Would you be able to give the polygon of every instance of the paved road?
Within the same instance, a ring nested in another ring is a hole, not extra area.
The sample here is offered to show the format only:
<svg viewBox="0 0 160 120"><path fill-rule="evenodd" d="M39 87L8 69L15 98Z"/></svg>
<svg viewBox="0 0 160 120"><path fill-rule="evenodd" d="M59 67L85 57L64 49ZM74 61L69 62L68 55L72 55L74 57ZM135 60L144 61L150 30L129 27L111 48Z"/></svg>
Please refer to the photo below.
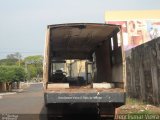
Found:
<svg viewBox="0 0 160 120"><path fill-rule="evenodd" d="M47 120L46 109L44 106L44 102L42 84L40 83L38 84L31 84L29 88L25 89L23 92L14 94L7 95L3 96L0 100L0 120ZM93 116L86 117L88 116L79 116L78 118L74 116L70 117L64 117L59 119L62 120L90 120L92 117L92 120L99 120L95 117Z"/></svg>
<svg viewBox="0 0 160 120"><path fill-rule="evenodd" d="M20 114L19 116L24 117L24 116L37 117L32 119L37 119L41 118L38 116L41 114L46 114L46 110L44 106L44 102L43 93L42 84L40 83L37 84L31 84L29 88L25 89L23 92L11 95L7 95L3 96L0 100L0 113L1 115L0 120L4 118L1 117L6 117L7 115L3 115L7 113L8 113L8 116L11 115L15 115ZM28 119L30 119L29 117Z"/></svg>

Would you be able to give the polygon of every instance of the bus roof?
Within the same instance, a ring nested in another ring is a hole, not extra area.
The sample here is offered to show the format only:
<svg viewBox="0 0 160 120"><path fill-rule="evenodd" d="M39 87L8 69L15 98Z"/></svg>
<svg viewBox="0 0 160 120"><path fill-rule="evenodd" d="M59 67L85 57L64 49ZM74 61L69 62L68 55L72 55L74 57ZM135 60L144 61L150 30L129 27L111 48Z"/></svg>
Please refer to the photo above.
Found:
<svg viewBox="0 0 160 120"><path fill-rule="evenodd" d="M71 23L67 24L62 24L48 25L48 29L50 29L50 45L52 54L51 55L53 59L89 59L94 51L95 51L96 47L100 46L104 41L109 39L119 32L120 30L120 26L116 25L107 24L91 23Z"/></svg>

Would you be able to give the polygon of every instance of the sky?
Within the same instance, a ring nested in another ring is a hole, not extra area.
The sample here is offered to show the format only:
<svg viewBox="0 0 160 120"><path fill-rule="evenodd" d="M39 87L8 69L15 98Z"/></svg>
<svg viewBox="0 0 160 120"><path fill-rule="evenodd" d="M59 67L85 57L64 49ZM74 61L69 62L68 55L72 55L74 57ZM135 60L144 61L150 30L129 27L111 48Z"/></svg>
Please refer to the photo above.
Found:
<svg viewBox="0 0 160 120"><path fill-rule="evenodd" d="M9 54L16 52L20 52L24 58L25 57L31 55L39 55L37 54L43 55L44 48L45 34L46 29L48 25L52 24L69 23L105 23L105 16L104 18L105 11L118 10L155 10L160 9L160 0L0 0L0 59L5 58Z"/></svg>

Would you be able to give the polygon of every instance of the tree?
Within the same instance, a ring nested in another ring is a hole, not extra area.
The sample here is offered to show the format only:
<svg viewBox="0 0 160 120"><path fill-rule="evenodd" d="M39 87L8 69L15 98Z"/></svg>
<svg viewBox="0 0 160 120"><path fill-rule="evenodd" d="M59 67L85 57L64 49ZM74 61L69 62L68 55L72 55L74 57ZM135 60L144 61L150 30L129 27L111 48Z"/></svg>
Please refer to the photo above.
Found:
<svg viewBox="0 0 160 120"><path fill-rule="evenodd" d="M0 67L0 83L7 81L6 80L6 79L7 73L6 75L7 71L7 67L1 66Z"/></svg>
<svg viewBox="0 0 160 120"><path fill-rule="evenodd" d="M15 66L0 66L0 83L6 83L7 90L10 91L11 89L11 84L14 82L20 83L18 82L23 81L26 79L26 75L25 71L23 67Z"/></svg>
<svg viewBox="0 0 160 120"><path fill-rule="evenodd" d="M7 55L5 59L1 59L0 61L0 65L18 65L19 63L19 67L21 62L22 62L21 57L22 57L20 53L19 52L15 52L17 53Z"/></svg>
<svg viewBox="0 0 160 120"><path fill-rule="evenodd" d="M18 59L1 59L0 61L0 65L16 65L18 61Z"/></svg>
<svg viewBox="0 0 160 120"><path fill-rule="evenodd" d="M19 62L17 62L19 65L20 66L22 56L19 52L15 52L17 53L7 55L7 59L12 60L17 60Z"/></svg>
<svg viewBox="0 0 160 120"><path fill-rule="evenodd" d="M15 66L14 66L11 71L12 75L11 73L12 77L11 75L12 81L16 81L16 82L20 81L24 81L26 77L26 73L24 68L23 67Z"/></svg>
<svg viewBox="0 0 160 120"><path fill-rule="evenodd" d="M23 67L15 66L0 66L0 82L7 82L20 81L24 81L26 77L26 75L25 71Z"/></svg>
<svg viewBox="0 0 160 120"><path fill-rule="evenodd" d="M24 61L28 63L29 64L38 64L42 65L43 60L43 56L39 55L35 55L37 56L29 56L24 59Z"/></svg>
<svg viewBox="0 0 160 120"><path fill-rule="evenodd" d="M22 57L22 56L19 52L15 52L17 53L7 55L7 59L16 59L20 60Z"/></svg>
<svg viewBox="0 0 160 120"><path fill-rule="evenodd" d="M28 74L28 79L31 79L35 77L42 76L43 70L43 56L39 55L35 55L37 56L29 56L24 59L25 65L26 65L26 69Z"/></svg>

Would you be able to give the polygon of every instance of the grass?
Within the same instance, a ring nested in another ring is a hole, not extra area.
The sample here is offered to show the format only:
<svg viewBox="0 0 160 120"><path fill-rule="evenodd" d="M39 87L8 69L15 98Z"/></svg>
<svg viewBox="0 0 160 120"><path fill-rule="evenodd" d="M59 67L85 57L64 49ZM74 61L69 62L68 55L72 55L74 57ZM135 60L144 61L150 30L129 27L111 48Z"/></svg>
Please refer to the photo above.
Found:
<svg viewBox="0 0 160 120"><path fill-rule="evenodd" d="M147 102L143 102L143 101L132 98L128 97L126 100L126 104L135 105L135 104L140 105L147 105Z"/></svg>
<svg viewBox="0 0 160 120"><path fill-rule="evenodd" d="M151 118L154 120L156 116L158 116L158 118L160 117L155 113L153 111L147 110L143 110L145 111L138 112L134 112L127 114L127 119L125 120L149 120L147 119ZM153 119L153 118L154 118L154 119ZM158 120L159 120L159 119L158 119Z"/></svg>
<svg viewBox="0 0 160 120"><path fill-rule="evenodd" d="M147 103L148 102L143 102L143 101L132 98L129 98L129 96L126 100L126 104L119 109L118 112L119 115L125 115L126 117L126 118L122 120L146 120L150 119L146 117L151 117L158 116L159 118L155 120L160 120L160 107L153 106ZM150 120L154 120L152 117Z"/></svg>
<svg viewBox="0 0 160 120"><path fill-rule="evenodd" d="M142 110L144 111L139 111L130 113L130 115L134 114L133 115L135 114L136 115L141 115L152 114L156 114L152 111L148 110Z"/></svg>

